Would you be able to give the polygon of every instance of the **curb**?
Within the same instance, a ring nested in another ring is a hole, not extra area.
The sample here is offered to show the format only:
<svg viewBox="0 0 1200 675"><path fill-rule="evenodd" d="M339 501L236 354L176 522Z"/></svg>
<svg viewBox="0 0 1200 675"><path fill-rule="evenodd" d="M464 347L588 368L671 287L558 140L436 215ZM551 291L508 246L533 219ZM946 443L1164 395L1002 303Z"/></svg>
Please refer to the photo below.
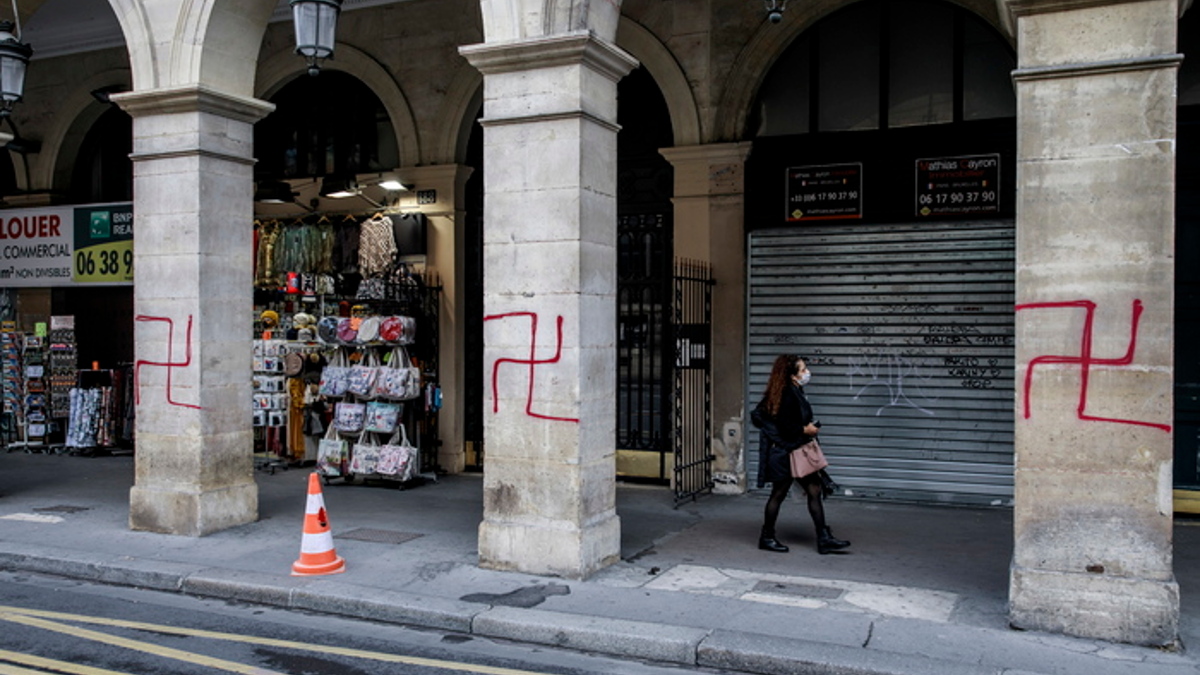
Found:
<svg viewBox="0 0 1200 675"><path fill-rule="evenodd" d="M772 675L1039 675L1023 671L835 644L736 631L705 629L541 610L487 605L348 584L327 578L291 577L123 557L99 562L82 554L40 547L22 553L0 552L0 570L45 574L60 577L322 613L577 650L634 659Z"/></svg>

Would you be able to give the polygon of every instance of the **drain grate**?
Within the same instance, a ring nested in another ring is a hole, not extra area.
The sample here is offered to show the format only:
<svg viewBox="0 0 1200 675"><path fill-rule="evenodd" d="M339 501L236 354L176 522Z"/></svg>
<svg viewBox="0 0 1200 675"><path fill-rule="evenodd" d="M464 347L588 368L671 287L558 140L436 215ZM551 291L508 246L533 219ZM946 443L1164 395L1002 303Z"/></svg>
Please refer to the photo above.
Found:
<svg viewBox="0 0 1200 675"><path fill-rule="evenodd" d="M65 513L70 514L90 510L89 507L84 507L64 505L58 505L49 507L34 508L33 511L40 513Z"/></svg>
<svg viewBox="0 0 1200 675"><path fill-rule="evenodd" d="M424 536L420 534L369 528L358 528L336 536L336 538L388 544L400 544Z"/></svg>
<svg viewBox="0 0 1200 675"><path fill-rule="evenodd" d="M792 584L764 581L760 581L753 587L753 592L804 597L813 599L832 600L838 599L843 593L843 589L822 586L803 584Z"/></svg>

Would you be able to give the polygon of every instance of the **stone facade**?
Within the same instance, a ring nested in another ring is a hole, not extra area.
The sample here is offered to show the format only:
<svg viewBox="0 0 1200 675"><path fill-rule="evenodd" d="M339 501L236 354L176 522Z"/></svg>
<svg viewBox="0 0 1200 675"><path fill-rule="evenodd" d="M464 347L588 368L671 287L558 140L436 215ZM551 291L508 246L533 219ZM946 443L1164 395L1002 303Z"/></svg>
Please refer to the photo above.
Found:
<svg viewBox="0 0 1200 675"><path fill-rule="evenodd" d="M401 170L438 190L438 203L420 207L431 216L430 264L447 284L442 320L443 467L463 468L461 395L467 378L503 374L486 400L486 512L479 532L482 565L572 577L585 576L615 560L620 550L613 463L616 82L640 61L664 92L676 143L663 153L675 168L676 254L713 263L716 316L744 317L744 170L758 85L786 45L847 0L792 3L780 24L767 24L756 3L734 0L587 2L583 0L449 0L393 3L347 0L330 69L345 70L365 82L386 106L398 141ZM957 2L1005 33L1017 50L1019 151L1017 381L1032 373L1032 388L1016 400L1016 526L1011 616L1015 625L1134 642L1169 644L1177 631L1178 601L1171 565L1171 424L1174 104L1177 0L969 0ZM133 89L116 99L134 117L135 163L137 359L182 365L144 369L138 413L137 484L131 496L132 527L197 536L257 518L247 415L251 289L249 263L253 122L270 109L263 101L305 69L291 52L291 21L270 21L274 0L210 0L194 3L110 0L127 45L34 60L15 119L25 137L42 140L42 152L16 158L18 179L29 203L54 201L66 189L83 134L104 109L88 92L109 85ZM718 491L739 492L746 486L743 433L746 325L724 320L714 336L714 440ZM485 317L466 317L463 230L467 139L485 98ZM486 319L485 373L462 372L465 324ZM1079 353L1079 336L1091 337L1095 368L1038 357ZM1131 321L1138 321L1136 369L1109 368L1130 346ZM1080 407L1081 376L1097 394ZM1083 120L1063 113L1087 104Z"/></svg>

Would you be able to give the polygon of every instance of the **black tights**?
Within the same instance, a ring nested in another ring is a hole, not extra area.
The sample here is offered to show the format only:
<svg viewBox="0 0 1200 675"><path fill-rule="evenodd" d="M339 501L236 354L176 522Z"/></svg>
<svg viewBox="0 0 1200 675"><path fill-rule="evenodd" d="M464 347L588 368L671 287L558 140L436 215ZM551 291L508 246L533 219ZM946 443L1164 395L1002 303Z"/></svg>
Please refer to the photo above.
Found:
<svg viewBox="0 0 1200 675"><path fill-rule="evenodd" d="M764 522L761 536L765 538L775 538L775 528L780 508L790 489L792 482L796 479L788 478L773 482L771 494L766 504L764 512ZM822 486L815 473L798 481L807 496L808 509L816 530L817 538L821 537L826 527L822 496Z"/></svg>

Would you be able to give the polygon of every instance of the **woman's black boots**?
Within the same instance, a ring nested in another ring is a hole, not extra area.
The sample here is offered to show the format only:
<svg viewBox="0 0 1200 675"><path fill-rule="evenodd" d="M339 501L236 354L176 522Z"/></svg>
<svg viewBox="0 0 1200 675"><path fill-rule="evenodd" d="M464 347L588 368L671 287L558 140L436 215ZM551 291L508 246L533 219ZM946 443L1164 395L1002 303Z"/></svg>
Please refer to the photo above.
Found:
<svg viewBox="0 0 1200 675"><path fill-rule="evenodd" d="M760 536L759 545L759 549L775 552L784 553L789 551L789 547L779 542L775 537L775 532L764 529Z"/></svg>
<svg viewBox="0 0 1200 675"><path fill-rule="evenodd" d="M828 553L835 552L850 546L852 542L835 538L832 534L830 528L825 527L820 530L817 544L818 552L823 555Z"/></svg>

